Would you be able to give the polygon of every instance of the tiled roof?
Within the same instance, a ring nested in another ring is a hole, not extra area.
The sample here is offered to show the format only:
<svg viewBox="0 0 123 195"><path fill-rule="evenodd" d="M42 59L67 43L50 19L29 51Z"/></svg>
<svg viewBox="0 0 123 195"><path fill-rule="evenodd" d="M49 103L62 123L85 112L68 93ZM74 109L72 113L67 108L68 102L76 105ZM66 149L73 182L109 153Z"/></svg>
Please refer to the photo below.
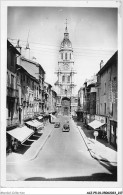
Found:
<svg viewBox="0 0 123 195"><path fill-rule="evenodd" d="M109 67L113 65L113 63L116 63L117 65L118 56L118 52L117 50L114 54L108 61L100 70L97 74L97 75L102 74L104 73L102 72L105 72L108 68Z"/></svg>

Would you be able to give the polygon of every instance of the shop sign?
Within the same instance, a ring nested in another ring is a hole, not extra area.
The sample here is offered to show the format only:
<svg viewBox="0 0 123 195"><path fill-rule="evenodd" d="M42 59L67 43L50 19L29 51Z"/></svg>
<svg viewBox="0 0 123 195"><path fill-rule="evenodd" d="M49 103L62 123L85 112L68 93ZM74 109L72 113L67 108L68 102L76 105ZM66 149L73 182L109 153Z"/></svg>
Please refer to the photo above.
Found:
<svg viewBox="0 0 123 195"><path fill-rule="evenodd" d="M95 141L98 135L98 131L94 131L94 135L95 139Z"/></svg>
<svg viewBox="0 0 123 195"><path fill-rule="evenodd" d="M94 131L94 136L97 137L98 135L98 131Z"/></svg>

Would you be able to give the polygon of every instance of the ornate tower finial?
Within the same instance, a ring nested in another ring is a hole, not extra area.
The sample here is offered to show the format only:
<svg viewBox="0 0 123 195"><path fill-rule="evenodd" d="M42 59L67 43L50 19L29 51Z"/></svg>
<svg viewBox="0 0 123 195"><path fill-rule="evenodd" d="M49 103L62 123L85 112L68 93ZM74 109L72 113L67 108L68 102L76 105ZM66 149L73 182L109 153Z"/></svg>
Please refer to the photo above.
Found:
<svg viewBox="0 0 123 195"><path fill-rule="evenodd" d="M30 49L29 46L29 42L28 42L30 30L30 28L28 34L27 38L26 49Z"/></svg>

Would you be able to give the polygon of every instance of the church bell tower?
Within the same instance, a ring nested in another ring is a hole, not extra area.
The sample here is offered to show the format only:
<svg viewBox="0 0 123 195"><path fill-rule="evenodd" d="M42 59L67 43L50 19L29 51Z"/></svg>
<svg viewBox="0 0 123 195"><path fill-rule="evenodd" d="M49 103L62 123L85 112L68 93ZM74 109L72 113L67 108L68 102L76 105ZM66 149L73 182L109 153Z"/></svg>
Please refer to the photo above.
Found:
<svg viewBox="0 0 123 195"><path fill-rule="evenodd" d="M72 44L70 40L69 39L69 35L67 25L67 21L66 19L66 24L63 41L61 43L59 53L58 66L56 72L58 80L57 80L55 84L58 96L57 103L57 107L58 113L69 115L70 113L71 115L74 110L74 105L73 101L74 97L74 90L75 86L74 81L74 76L76 72L74 68L74 61Z"/></svg>

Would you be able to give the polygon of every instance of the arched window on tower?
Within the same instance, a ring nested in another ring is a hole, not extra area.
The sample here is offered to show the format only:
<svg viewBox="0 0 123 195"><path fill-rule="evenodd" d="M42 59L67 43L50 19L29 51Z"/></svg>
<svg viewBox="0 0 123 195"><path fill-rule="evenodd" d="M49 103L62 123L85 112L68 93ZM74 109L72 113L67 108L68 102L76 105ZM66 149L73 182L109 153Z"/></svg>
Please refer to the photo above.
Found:
<svg viewBox="0 0 123 195"><path fill-rule="evenodd" d="M63 59L63 53L61 53L61 59Z"/></svg>
<svg viewBox="0 0 123 195"><path fill-rule="evenodd" d="M70 76L68 76L68 83L70 83Z"/></svg>
<svg viewBox="0 0 123 195"><path fill-rule="evenodd" d="M63 74L62 78L62 82L65 82L65 76Z"/></svg>
<svg viewBox="0 0 123 195"><path fill-rule="evenodd" d="M70 54L70 60L71 58L71 52Z"/></svg>
<svg viewBox="0 0 123 195"><path fill-rule="evenodd" d="M65 60L67 60L67 53L65 53Z"/></svg>

